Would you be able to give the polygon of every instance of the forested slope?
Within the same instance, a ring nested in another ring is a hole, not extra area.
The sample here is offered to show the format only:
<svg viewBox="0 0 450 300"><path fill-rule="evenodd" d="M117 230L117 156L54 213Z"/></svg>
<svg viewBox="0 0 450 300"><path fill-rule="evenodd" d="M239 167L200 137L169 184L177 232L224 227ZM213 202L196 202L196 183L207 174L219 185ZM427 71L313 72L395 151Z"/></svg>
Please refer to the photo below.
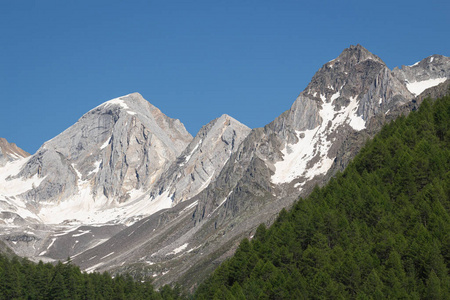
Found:
<svg viewBox="0 0 450 300"><path fill-rule="evenodd" d="M195 299L287 299L291 298L364 299L406 298L417 299L450 299L450 122L450 96L435 101L425 100L418 111L410 113L408 117L401 117L383 128L381 132L367 144L343 173L339 174L323 188L316 188L310 196L297 202L290 211L283 210L274 224L267 229L261 224L252 240L243 240L234 256L222 264L207 281L196 290Z"/></svg>
<svg viewBox="0 0 450 300"><path fill-rule="evenodd" d="M26 259L19 258L16 256L9 258L0 253L0 299L118 299L178 299L180 295L179 289L173 289L167 286L163 287L159 292L154 290L150 281L136 281L130 276L125 276L119 275L113 278L109 273L94 273L88 274L80 271L80 269L69 262L63 263L59 262L56 266L49 263L43 263L35 264Z"/></svg>

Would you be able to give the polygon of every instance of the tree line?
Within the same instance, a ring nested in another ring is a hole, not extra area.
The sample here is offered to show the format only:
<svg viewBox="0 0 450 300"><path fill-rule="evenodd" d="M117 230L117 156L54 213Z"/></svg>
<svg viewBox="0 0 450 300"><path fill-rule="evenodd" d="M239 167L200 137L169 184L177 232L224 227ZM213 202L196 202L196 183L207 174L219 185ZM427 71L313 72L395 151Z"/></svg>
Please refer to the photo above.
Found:
<svg viewBox="0 0 450 300"><path fill-rule="evenodd" d="M36 264L24 258L20 258L16 256L10 257L0 254L0 299L109 299L179 299L181 295L179 288L172 288L168 286L163 287L160 291L156 291L149 280L138 281L134 279L129 275L117 275L113 277L108 272L100 273L91 273L81 272L79 267L72 265L69 259L66 263L59 262L55 265L48 263L40 262Z"/></svg>

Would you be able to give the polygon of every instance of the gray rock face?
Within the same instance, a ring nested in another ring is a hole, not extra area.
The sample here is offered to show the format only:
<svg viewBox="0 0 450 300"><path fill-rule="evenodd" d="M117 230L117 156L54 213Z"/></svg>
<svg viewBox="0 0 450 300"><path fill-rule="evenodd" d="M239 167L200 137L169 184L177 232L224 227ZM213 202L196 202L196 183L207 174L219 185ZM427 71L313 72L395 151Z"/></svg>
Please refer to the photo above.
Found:
<svg viewBox="0 0 450 300"><path fill-rule="evenodd" d="M399 80L403 82L414 95L419 95L426 89L441 83L450 77L450 58L440 55L432 55L410 66L402 66L402 68L394 67L393 73Z"/></svg>
<svg viewBox="0 0 450 300"><path fill-rule="evenodd" d="M174 205L191 198L207 187L210 182L214 181L233 152L235 152L242 141L251 132L249 128L228 115L222 115L221 117L212 121L201 129L193 140L160 178L157 183L152 189L151 196L155 198L162 194L170 195Z"/></svg>
<svg viewBox="0 0 450 300"><path fill-rule="evenodd" d="M0 167L5 165L6 163L17 160L23 158L28 157L30 154L23 150L18 147L17 146L17 145L13 143L9 143L6 139L2 138L0 138Z"/></svg>
<svg viewBox="0 0 450 300"><path fill-rule="evenodd" d="M61 215L78 207L80 211L91 208L94 202L99 210L126 202L134 191L149 189L169 165L185 148L192 138L179 120L170 119L148 102L139 94L135 93L109 101L93 109L80 118L78 122L53 139L47 142L24 164L19 173L8 179L25 179L36 178L40 179L39 184L19 195L26 203L34 206L37 214L46 222L50 222L51 214L42 215L42 208L61 206ZM71 201L75 203L70 207L62 207Z"/></svg>

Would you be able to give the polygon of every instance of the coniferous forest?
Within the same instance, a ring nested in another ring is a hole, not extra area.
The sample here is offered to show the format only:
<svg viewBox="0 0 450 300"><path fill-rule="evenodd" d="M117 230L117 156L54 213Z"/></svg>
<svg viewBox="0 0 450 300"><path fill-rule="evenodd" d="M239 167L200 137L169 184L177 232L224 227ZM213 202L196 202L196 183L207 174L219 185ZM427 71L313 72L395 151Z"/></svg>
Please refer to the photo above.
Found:
<svg viewBox="0 0 450 300"><path fill-rule="evenodd" d="M33 263L26 259L22 259L15 256L11 258L4 255L0 255L0 299L109 299L178 299L180 296L180 289L166 286L159 291L155 291L150 281L137 281L128 275L124 276L120 275L113 277L107 272L101 273L93 273L89 274L80 271L78 267L71 264L70 261L63 263L60 262L56 265L40 262L37 264Z"/></svg>
<svg viewBox="0 0 450 300"><path fill-rule="evenodd" d="M288 211L283 209L274 224L268 228L260 224L252 241L243 240L234 256L223 263L189 298L202 299L404 299L450 299L450 95L435 101L425 100L418 111L410 113L408 117L400 117L383 128L379 134L365 146L343 173L339 173L324 188L317 188L305 199L301 199ZM0 256L0 299L176 299L182 297L179 288L164 287L156 292L149 282L134 281L130 276L117 276L113 278L107 273L82 273L79 268L68 263L48 264L34 264L23 258Z"/></svg>
<svg viewBox="0 0 450 300"><path fill-rule="evenodd" d="M289 211L283 210L274 224L268 229L263 225L259 226L252 241L243 240L234 256L223 263L205 283L199 286L195 294L196 299L413 299L450 299L450 96L435 101L425 100L418 111L398 119L385 127L373 140L369 141L350 165L322 188L317 188L305 199L300 199Z"/></svg>

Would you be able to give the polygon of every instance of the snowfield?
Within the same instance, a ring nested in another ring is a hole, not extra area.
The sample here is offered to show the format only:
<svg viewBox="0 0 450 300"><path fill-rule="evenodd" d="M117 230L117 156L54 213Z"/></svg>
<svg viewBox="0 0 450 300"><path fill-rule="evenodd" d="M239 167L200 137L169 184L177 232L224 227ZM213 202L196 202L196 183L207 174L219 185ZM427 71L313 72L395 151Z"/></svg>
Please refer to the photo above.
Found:
<svg viewBox="0 0 450 300"><path fill-rule="evenodd" d="M427 89L436 86L441 83L447 80L447 78L443 77L445 78L440 78L430 79L422 81L416 82L406 82L406 86L408 90L416 96L420 94Z"/></svg>
<svg viewBox="0 0 450 300"><path fill-rule="evenodd" d="M354 130L359 131L365 128L365 122L361 116L357 115L358 104L359 102L355 97L351 97L349 105L343 108L339 111L335 111L333 102L340 97L340 90L330 97L328 103L324 94L319 95L322 101L322 109L320 110L321 124L314 129L296 132L299 141L295 144L287 144L282 151L283 155L283 160L275 163L275 172L271 179L272 182L276 184L288 183L301 176L307 179L311 179L318 175L324 174L329 170L332 165L334 158L329 157L328 154L333 142L327 139L331 132L335 131L338 126L345 124L350 125ZM308 163L316 157L320 157L317 163L308 168ZM302 183L295 186L301 190Z"/></svg>

